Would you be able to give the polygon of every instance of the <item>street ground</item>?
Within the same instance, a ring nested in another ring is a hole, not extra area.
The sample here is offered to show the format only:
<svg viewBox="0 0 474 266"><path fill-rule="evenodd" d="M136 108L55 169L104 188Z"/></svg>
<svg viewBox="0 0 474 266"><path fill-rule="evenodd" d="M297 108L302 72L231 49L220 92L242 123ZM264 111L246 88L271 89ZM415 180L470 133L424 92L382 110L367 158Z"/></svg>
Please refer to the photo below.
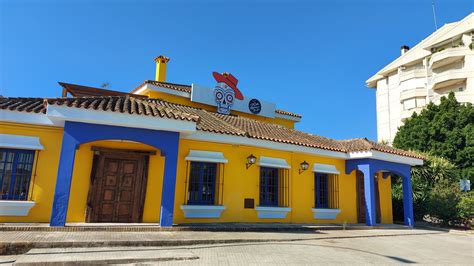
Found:
<svg viewBox="0 0 474 266"><path fill-rule="evenodd" d="M432 264L455 264L474 265L474 234L467 232L449 232L414 229L389 230L385 229L374 229L370 230L335 230L331 231L286 233L280 232L158 232L19 232L0 232L0 242L23 243L30 241L37 243L60 243L65 239L81 242L87 241L105 244L103 246L89 247L35 248L23 255L12 255L0 256L0 263L11 264L15 262L25 265L38 262L49 263L81 262L86 263L119 263L152 264L157 262L167 264L229 265L298 264L395 264L411 263ZM120 240L127 239L131 241L141 239L146 246L114 246L105 239ZM171 242L157 242L161 246L148 246L145 241L154 241L158 239L171 239ZM203 240L214 240L213 244L198 244Z"/></svg>

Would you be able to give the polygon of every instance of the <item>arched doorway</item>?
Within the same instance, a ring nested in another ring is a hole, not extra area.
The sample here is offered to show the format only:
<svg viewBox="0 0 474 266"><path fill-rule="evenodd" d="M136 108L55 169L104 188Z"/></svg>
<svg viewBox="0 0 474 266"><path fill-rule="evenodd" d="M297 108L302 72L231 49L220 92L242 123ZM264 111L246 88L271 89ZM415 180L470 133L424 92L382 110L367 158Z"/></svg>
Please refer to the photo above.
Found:
<svg viewBox="0 0 474 266"><path fill-rule="evenodd" d="M111 222L138 223L142 222L145 200L148 176L149 152L138 150L112 149L108 148L93 147L94 153L90 180L91 180L87 201L86 216L86 222Z"/></svg>
<svg viewBox="0 0 474 266"><path fill-rule="evenodd" d="M163 174L160 216L160 226L171 226L173 222L174 196L175 191L177 159L179 142L179 132L174 132L113 126L84 123L66 121L64 128L60 159L53 202L50 224L52 226L65 226L71 189L71 183L75 161L76 151L81 144L95 141L116 139L139 142L160 150L161 154L165 159Z"/></svg>

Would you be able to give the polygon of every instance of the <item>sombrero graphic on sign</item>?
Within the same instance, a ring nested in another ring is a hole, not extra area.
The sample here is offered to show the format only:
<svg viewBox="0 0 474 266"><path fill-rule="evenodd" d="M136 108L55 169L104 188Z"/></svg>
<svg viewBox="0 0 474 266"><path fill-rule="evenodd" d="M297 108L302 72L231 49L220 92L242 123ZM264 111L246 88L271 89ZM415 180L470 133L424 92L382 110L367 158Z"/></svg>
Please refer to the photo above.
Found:
<svg viewBox="0 0 474 266"><path fill-rule="evenodd" d="M213 76L217 82L214 91L215 101L217 105L217 112L223 114L230 114L230 111L235 99L242 100L244 99L243 95L237 87L238 80L231 74L225 72L221 74L217 72L213 72Z"/></svg>

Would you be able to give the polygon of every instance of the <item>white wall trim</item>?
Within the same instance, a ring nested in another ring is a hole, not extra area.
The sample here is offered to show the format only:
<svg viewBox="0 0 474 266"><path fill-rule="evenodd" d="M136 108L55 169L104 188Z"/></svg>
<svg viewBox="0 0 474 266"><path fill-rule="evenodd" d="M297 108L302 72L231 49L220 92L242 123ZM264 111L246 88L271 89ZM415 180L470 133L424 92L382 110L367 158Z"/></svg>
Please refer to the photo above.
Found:
<svg viewBox="0 0 474 266"><path fill-rule="evenodd" d="M0 147L5 148L21 149L32 150L43 150L44 148L40 141L40 137L30 136L15 135L5 134L0 134Z"/></svg>
<svg viewBox="0 0 474 266"><path fill-rule="evenodd" d="M316 219L321 219L332 220L337 218L337 215L342 211L339 209L332 209L316 208L312 208L313 216Z"/></svg>
<svg viewBox="0 0 474 266"><path fill-rule="evenodd" d="M169 131L180 132L192 132L196 130L196 123L192 121L187 121L164 118L117 113L106 111L88 110L63 106L48 105L47 110L47 114L50 119L54 121L68 121L90 123L117 126Z"/></svg>
<svg viewBox="0 0 474 266"><path fill-rule="evenodd" d="M318 173L339 174L341 174L340 173L334 165L324 164L314 163L313 166L313 170L311 171Z"/></svg>
<svg viewBox="0 0 474 266"><path fill-rule="evenodd" d="M201 150L190 150L188 154L185 158L185 160L190 161L204 162L221 163L227 163L228 161L224 156L222 152L203 151Z"/></svg>
<svg viewBox="0 0 474 266"><path fill-rule="evenodd" d="M264 156L260 156L258 163L257 163L259 166L276 168L289 169L292 167L287 163L285 159L279 158L268 157Z"/></svg>
<svg viewBox="0 0 474 266"><path fill-rule="evenodd" d="M301 118L293 116L288 115L275 112L275 118L279 118L292 121L296 122L300 122L301 120Z"/></svg>
<svg viewBox="0 0 474 266"><path fill-rule="evenodd" d="M182 210L184 214L185 218L220 218L221 214L225 209L225 206L221 205L181 205L180 207Z"/></svg>
<svg viewBox="0 0 474 266"><path fill-rule="evenodd" d="M226 144L243 145L284 151L293 152L303 153L313 155L342 159L346 159L347 157L346 153L342 152L338 152L321 149L307 147L290 144L276 142L264 140L252 139L247 137L226 135L222 134L213 133L198 131L188 134L182 134L180 137L184 139L195 140L209 142L223 143Z"/></svg>
<svg viewBox="0 0 474 266"><path fill-rule="evenodd" d="M27 216L31 208L35 206L35 202L33 201L16 201L4 200L0 200L0 217L3 216Z"/></svg>
<svg viewBox="0 0 474 266"><path fill-rule="evenodd" d="M271 207L257 206L256 209L258 218L263 219L281 219L286 218L286 216L291 210L291 208L285 207Z"/></svg>
<svg viewBox="0 0 474 266"><path fill-rule="evenodd" d="M349 153L349 159L362 159L366 158L375 159L379 160L392 162L396 163L407 164L413 166L419 165L423 165L423 160L415 158L409 157L393 154L381 152L380 151L370 150L372 151L357 152L353 152Z"/></svg>
<svg viewBox="0 0 474 266"><path fill-rule="evenodd" d="M41 113L31 113L14 111L4 110L0 110L0 121L5 122L19 123L28 124L38 125L53 126L62 126L56 124L48 118L45 114Z"/></svg>

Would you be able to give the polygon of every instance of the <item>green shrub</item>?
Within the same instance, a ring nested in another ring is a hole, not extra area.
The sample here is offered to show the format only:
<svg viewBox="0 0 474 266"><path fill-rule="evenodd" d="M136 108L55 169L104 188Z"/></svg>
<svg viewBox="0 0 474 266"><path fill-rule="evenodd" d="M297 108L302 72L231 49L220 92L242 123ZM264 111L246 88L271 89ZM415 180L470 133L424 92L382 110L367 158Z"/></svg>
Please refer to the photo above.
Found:
<svg viewBox="0 0 474 266"><path fill-rule="evenodd" d="M428 213L431 218L440 223L444 225L453 225L457 224L460 220L458 209L458 205L461 200L461 194L459 189L459 185L451 183L447 181L441 181L434 186L430 194L428 206Z"/></svg>
<svg viewBox="0 0 474 266"><path fill-rule="evenodd" d="M474 191L469 191L471 192L461 192L461 195L460 200L457 206L459 217L462 223L469 223L471 218L474 214Z"/></svg>

